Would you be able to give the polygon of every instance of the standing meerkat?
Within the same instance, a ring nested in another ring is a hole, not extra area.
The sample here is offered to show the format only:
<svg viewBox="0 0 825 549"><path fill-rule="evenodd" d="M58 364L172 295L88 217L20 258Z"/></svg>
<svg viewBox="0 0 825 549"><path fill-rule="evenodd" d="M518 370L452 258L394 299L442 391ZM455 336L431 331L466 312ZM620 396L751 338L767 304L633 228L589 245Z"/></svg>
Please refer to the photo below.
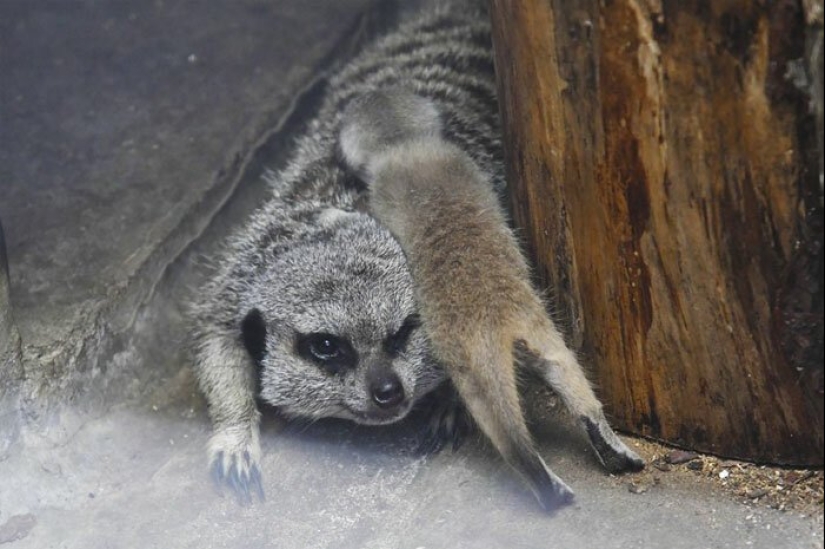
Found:
<svg viewBox="0 0 825 549"><path fill-rule="evenodd" d="M284 170L268 175L272 196L230 240L215 260L215 273L199 292L191 310L194 369L214 426L207 453L216 481L235 490L244 499L261 490L258 400L279 408L285 415L304 418L339 417L365 424L384 424L402 419L424 395L445 384L445 371L434 358L420 319L414 282L403 250L391 233L363 210L368 189L347 163L338 142L344 114L351 102L369 93L402 87L428 100L439 121L440 138L456 145L486 177L487 192L502 195L505 186L488 17L482 1L460 0L445 3L380 39L328 80L326 95ZM434 431L449 437L451 421L440 422L436 414ZM485 283L495 283L479 272Z"/></svg>
<svg viewBox="0 0 825 549"><path fill-rule="evenodd" d="M551 511L573 500L570 488L546 466L534 446L521 410L514 359L517 354L523 365L536 371L559 395L586 432L600 460L612 472L641 469L644 462L614 434L576 358L548 316L544 304L531 285L529 269L507 222L491 183L493 178L482 170L464 150L444 138L437 105L405 88L370 92L352 103L346 113L339 143L346 161L369 183L371 212L397 237L406 254L416 291L422 325L437 357L442 362L471 415L502 455L526 480L544 508Z"/></svg>

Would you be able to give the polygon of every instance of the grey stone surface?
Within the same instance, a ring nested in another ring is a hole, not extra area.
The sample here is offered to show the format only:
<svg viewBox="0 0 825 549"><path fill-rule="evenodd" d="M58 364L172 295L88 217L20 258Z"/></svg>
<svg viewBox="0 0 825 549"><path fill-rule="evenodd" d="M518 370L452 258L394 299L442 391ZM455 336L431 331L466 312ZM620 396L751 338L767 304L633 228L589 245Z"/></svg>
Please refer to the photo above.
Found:
<svg viewBox="0 0 825 549"><path fill-rule="evenodd" d="M20 341L9 302L9 284L8 269L3 228L0 223L0 427L0 459L4 455L19 433L20 424L17 406L19 388L23 376L20 352Z"/></svg>
<svg viewBox="0 0 825 549"><path fill-rule="evenodd" d="M3 75L3 99L0 114L0 218L4 223L11 273L11 300L23 344L29 393L41 396L66 383L73 371L94 368L93 361L112 333L128 328L137 305L147 298L166 266L200 231L234 186L233 173L245 154L282 117L301 88L316 75L330 53L349 42L368 1L309 2L252 0L209 2L187 1L90 1L55 2L10 0L0 3L0 71Z"/></svg>
<svg viewBox="0 0 825 549"><path fill-rule="evenodd" d="M130 280L213 184L214 174L226 165L230 153L244 150L261 132L261 124L272 124L270 112L283 109L363 8L366 2L134 2L28 2L2 2L5 45L2 49L5 96L0 155L4 171L2 209L12 270L12 290L20 329L27 344L44 348L74 328L77 311L95 310Z"/></svg>
<svg viewBox="0 0 825 549"><path fill-rule="evenodd" d="M0 212L9 246L11 306L0 311L0 328L13 335L1 339L0 361L0 548L187 548L536 548L822 548L823 519L744 506L705 488L668 478L641 495L627 491L628 479L606 476L582 439L544 406L536 432L549 463L578 493L577 505L550 519L541 513L530 494L483 444L470 443L457 452L422 458L414 453L420 425L414 420L389 428L366 428L337 421L283 425L270 413L263 428L266 501L245 508L213 489L207 474L204 448L209 430L204 405L195 388L185 348L186 327L181 305L210 269L203 259L266 193L258 178L263 165L278 166L315 103L319 88L312 83L326 65L345 58L393 9L368 10L368 0L310 1L9 1L0 2L0 72L3 76L0 127Z"/></svg>

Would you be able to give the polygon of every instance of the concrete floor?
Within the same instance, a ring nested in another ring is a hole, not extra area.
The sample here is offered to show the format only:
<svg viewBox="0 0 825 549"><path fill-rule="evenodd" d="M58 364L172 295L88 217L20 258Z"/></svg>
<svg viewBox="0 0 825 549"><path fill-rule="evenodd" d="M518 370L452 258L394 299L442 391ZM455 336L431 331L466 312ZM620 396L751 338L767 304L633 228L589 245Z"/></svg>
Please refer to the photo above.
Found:
<svg viewBox="0 0 825 549"><path fill-rule="evenodd" d="M15 453L0 466L3 487L0 503L4 521L16 514L20 539L9 544L10 549L78 548L293 548L297 549L578 548L741 548L804 549L822 547L822 521L762 508L754 509L690 485L668 480L641 495L628 492L625 480L604 475L583 441L563 429L541 435L550 466L577 490L577 504L552 518L543 515L530 495L482 445L470 444L458 451L426 458L415 455L416 431L413 422L390 429L365 429L338 422L284 428L269 420L263 436L266 501L242 508L232 497L220 497L209 482L203 449L208 429L201 401L197 398L187 372L170 382L166 395L153 395L146 406L118 407L96 420L64 417L61 427L26 436L25 453Z"/></svg>
<svg viewBox="0 0 825 549"><path fill-rule="evenodd" d="M207 473L204 448L209 429L204 405L195 388L184 347L186 329L180 306L207 273L204 258L266 193L258 178L264 165L278 166L316 101L315 78L390 20L393 4L356 0L309 2L294 0L61 2L9 1L0 3L0 69L3 74L0 135L0 213L8 245L11 310L19 338L0 332L0 545L4 548L262 548L409 549L464 548L823 548L823 517L751 507L674 475L640 495L627 491L628 478L606 476L582 439L549 404L548 395L536 394L537 436L550 466L578 492L576 505L551 518L542 514L529 493L481 442L426 458L415 454L420 426L414 419L390 428L365 428L338 421L286 426L269 414L263 428L265 501L245 508L214 490Z"/></svg>

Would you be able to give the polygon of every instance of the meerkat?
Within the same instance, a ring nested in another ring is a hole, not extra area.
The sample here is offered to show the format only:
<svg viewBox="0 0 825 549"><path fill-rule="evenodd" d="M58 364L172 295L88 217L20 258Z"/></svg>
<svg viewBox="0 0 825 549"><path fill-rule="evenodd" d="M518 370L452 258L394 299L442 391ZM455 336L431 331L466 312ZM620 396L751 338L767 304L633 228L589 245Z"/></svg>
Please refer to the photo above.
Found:
<svg viewBox="0 0 825 549"><path fill-rule="evenodd" d="M435 359L419 314L414 280L404 251L388 229L367 212L367 186L342 153L339 136L347 107L356 99L376 91L401 87L429 100L439 118L441 138L458 145L487 178L486 182L497 196L504 196L505 186L488 16L483 1L459 0L444 3L384 36L329 78L319 110L297 142L284 169L266 176L272 196L229 240L212 262L216 269L190 305L194 370L207 403L214 430L208 445L208 458L215 480L248 500L255 494L263 495L260 465L259 402L270 404L292 418L340 417L364 424L384 424L402 419L428 394L447 412L435 412L432 428L439 437L453 436L452 395L451 383L440 362Z"/></svg>
<svg viewBox="0 0 825 549"><path fill-rule="evenodd" d="M246 502L254 494L264 498L261 484L258 399L278 408L287 417L309 418L338 417L369 425L389 424L406 416L416 402L444 381L443 370L432 360L418 320L412 282L398 243L369 216L312 199L295 203L274 199L252 219L255 229L240 233L229 245L231 261L223 263L215 277L202 290L203 299L194 306L193 315L198 319L194 335L197 379L208 403L214 431L208 448L215 480L232 488Z"/></svg>
<svg viewBox="0 0 825 549"><path fill-rule="evenodd" d="M472 417L506 460L526 479L542 506L550 512L572 501L573 491L547 467L536 450L524 420L517 388L516 359L542 376L584 428L600 460L612 472L642 469L643 461L614 434L576 358L548 316L545 305L532 286L528 265L509 226L488 174L462 148L444 139L437 104L404 88L370 92L349 105L339 139L344 159L368 182L370 211L399 239L412 272L422 325L437 358L442 362Z"/></svg>
<svg viewBox="0 0 825 549"><path fill-rule="evenodd" d="M329 78L319 110L298 140L284 169L266 175L272 196L230 237L216 257L207 259L214 271L189 305L194 373L206 399L213 430L206 452L215 483L233 490L244 503L263 496L259 423L261 401L278 409L287 417L311 419L338 417L364 424L385 424L403 419L424 395L449 394L446 375L432 355L418 319L412 281L403 251L388 230L365 212L363 183L345 166L336 144L342 113L348 102L367 91L414 78L447 100L466 84L481 92L479 111L489 112L496 102L490 79L476 78L474 72L490 74L492 64L487 20L476 8L455 10L451 3L428 13L390 33ZM437 411L431 424L434 437L451 438L455 407L446 406L442 423ZM479 153L486 156L488 141L498 139L484 127L466 123L459 132L469 140L480 139L486 146ZM444 107L461 119L461 110Z"/></svg>

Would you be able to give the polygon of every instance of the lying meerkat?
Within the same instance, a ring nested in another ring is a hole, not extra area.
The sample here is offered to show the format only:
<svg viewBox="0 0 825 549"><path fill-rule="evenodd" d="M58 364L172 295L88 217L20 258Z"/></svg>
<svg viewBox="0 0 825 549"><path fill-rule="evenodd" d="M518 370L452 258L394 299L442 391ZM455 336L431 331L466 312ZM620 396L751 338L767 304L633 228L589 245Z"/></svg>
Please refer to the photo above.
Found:
<svg viewBox="0 0 825 549"><path fill-rule="evenodd" d="M362 210L367 192L342 157L338 141L345 110L352 101L377 90L405 87L428 99L437 111L442 137L459 146L490 179L484 182L501 194L505 187L488 14L477 0L448 1L383 37L329 78L319 111L299 140L285 169L267 176L273 194L229 240L212 262L216 270L195 297L191 312L194 370L207 401L213 429L207 453L215 479L247 499L263 492L260 466L259 401L277 407L288 417L307 418L340 417L364 424L384 424L402 419L428 395L439 407L450 401L450 390L433 390L444 386L445 372L433 355L420 321L415 286L403 250L387 229ZM440 420L437 412L432 428L441 437L451 437L454 423ZM593 421L594 436L613 441L612 432ZM620 464L608 461L608 466L618 471Z"/></svg>

